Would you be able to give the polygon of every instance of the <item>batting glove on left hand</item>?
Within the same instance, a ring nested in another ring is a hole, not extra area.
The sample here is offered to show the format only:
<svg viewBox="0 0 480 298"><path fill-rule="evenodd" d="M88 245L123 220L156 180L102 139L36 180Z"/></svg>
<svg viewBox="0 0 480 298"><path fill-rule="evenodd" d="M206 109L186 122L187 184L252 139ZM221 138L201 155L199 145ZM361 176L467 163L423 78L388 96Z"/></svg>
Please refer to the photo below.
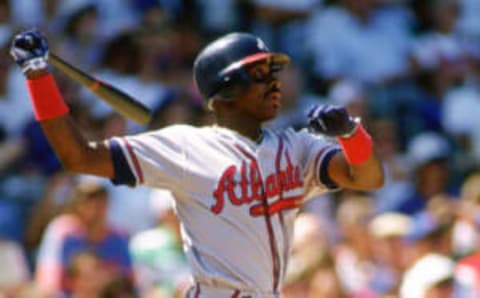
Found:
<svg viewBox="0 0 480 298"><path fill-rule="evenodd" d="M10 54L18 65L21 67L24 74L32 70L38 70L47 68L48 64L47 62L49 51L46 39L39 31L34 29L32 30L27 30L15 35L11 44Z"/></svg>
<svg viewBox="0 0 480 298"><path fill-rule="evenodd" d="M345 108L332 105L317 105L312 107L308 114L309 122L309 128L314 132L323 134L330 137L349 137L355 132L359 119L350 116Z"/></svg>

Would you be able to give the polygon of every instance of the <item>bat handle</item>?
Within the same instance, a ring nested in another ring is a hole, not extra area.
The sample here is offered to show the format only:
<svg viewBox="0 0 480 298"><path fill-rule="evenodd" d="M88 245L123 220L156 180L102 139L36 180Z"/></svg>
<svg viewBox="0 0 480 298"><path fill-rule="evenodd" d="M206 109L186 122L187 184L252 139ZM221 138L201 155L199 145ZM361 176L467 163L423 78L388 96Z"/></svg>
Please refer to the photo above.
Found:
<svg viewBox="0 0 480 298"><path fill-rule="evenodd" d="M49 57L49 61L58 69L71 78L90 90L98 97L106 102L119 113L139 124L146 124L150 122L151 118L150 110L144 105L127 94L108 84L99 80L92 76L75 67L58 56L50 52Z"/></svg>

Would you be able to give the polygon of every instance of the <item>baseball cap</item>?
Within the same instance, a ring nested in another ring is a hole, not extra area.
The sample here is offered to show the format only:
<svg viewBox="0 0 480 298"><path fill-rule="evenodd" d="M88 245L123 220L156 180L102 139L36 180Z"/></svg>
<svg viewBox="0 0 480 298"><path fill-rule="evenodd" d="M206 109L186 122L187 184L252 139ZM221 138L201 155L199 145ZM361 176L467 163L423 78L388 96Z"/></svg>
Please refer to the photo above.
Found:
<svg viewBox="0 0 480 298"><path fill-rule="evenodd" d="M402 237L406 236L409 231L410 231L412 223L412 218L409 216L404 214L393 212L388 212L375 216L369 224L369 231L371 235L377 238Z"/></svg>
<svg viewBox="0 0 480 298"><path fill-rule="evenodd" d="M454 277L454 262L448 257L438 254L433 254L433 253L424 257L414 264L413 267L406 272L400 291L400 298L424 298L428 290L441 283L449 280Z"/></svg>
<svg viewBox="0 0 480 298"><path fill-rule="evenodd" d="M418 166L423 165L431 161L439 159L444 159L448 158L450 151L450 146L446 139L438 133L430 132L425 132L420 134L419 134L412 139L408 146L407 155L410 161L413 168L417 168Z"/></svg>

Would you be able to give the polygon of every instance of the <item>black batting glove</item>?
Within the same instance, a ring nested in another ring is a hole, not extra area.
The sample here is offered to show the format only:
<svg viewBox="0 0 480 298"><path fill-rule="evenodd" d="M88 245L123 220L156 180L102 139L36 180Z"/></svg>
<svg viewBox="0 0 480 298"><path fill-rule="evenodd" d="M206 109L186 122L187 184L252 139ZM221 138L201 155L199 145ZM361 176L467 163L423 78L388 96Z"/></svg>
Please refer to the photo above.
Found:
<svg viewBox="0 0 480 298"><path fill-rule="evenodd" d="M49 52L47 40L40 32L34 29L21 32L14 36L10 49L10 54L18 65L21 67L24 74L30 71L44 69L48 67L48 56Z"/></svg>
<svg viewBox="0 0 480 298"><path fill-rule="evenodd" d="M331 105L316 105L310 109L308 114L309 122L309 127L311 131L331 137L341 137L345 138L351 136L356 130L359 120L350 116L345 108L343 107Z"/></svg>

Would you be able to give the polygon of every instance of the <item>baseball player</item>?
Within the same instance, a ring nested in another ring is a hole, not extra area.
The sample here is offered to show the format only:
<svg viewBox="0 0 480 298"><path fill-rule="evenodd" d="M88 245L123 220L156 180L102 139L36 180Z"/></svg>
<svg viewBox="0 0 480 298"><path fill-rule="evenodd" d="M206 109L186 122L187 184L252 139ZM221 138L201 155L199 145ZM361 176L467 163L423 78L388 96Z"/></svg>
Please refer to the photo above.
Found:
<svg viewBox="0 0 480 298"><path fill-rule="evenodd" d="M76 127L48 69L48 48L46 39L38 31L24 31L14 37L11 47L11 55L25 73L35 116L62 163L71 172L92 174L110 178L115 184L140 185L169 189L175 197L175 210L181 222L185 253L191 266L195 283L186 297L279 297L287 264L295 216L305 200L312 195L339 188L371 190L381 187L383 183L382 165L373 152L372 140L358 119L351 118L343 107L319 106L313 108L308 115L312 132L287 130L276 132L262 128L262 123L276 116L281 106L280 84L276 75L290 61L286 54L271 52L259 38L247 33L231 33L212 42L199 53L193 67L195 83L217 118L214 126L196 127L185 125L175 125L133 136L116 137L97 143L88 142ZM325 136L336 137L337 142L329 142Z"/></svg>

